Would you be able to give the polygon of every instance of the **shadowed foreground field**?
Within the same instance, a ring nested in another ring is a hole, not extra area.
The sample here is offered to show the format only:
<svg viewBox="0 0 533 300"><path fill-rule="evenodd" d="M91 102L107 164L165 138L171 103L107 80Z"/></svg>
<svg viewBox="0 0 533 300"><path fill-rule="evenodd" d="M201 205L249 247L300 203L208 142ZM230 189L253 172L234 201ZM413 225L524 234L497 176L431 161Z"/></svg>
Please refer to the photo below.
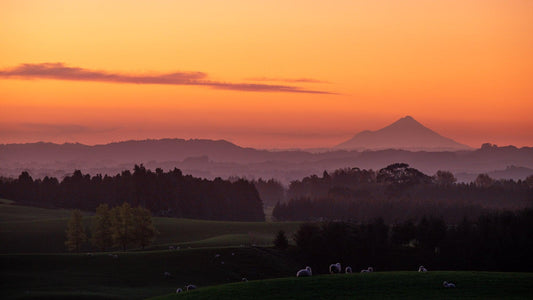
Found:
<svg viewBox="0 0 533 300"><path fill-rule="evenodd" d="M126 299L141 299L175 291L177 287L190 283L200 286L206 286L240 281L243 276L252 279L274 278L290 276L299 267L283 254L270 248L240 247L236 248L209 248L172 251L167 250L163 251L116 253L118 257L114 258L106 253L96 254L36 254L0 255L0 291L1 299L25 297L36 298L48 295L52 299L69 295L73 297L83 296L89 298L112 297ZM170 272L173 276L166 279L163 272Z"/></svg>
<svg viewBox="0 0 533 300"><path fill-rule="evenodd" d="M533 295L533 274L527 273L468 272L437 272L421 273L410 271L412 272L381 272L345 275L327 275L304 278L284 278L228 284L203 288L183 293L151 298L153 300L180 299L287 299L427 299L530 299ZM443 288L442 281L451 281L457 284L457 288Z"/></svg>

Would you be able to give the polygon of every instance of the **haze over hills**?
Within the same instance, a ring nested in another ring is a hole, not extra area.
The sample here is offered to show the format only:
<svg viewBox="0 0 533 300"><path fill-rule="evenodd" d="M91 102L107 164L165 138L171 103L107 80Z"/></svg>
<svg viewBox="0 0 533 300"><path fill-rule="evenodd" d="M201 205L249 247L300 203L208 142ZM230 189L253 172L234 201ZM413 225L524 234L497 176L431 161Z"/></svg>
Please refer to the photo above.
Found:
<svg viewBox="0 0 533 300"><path fill-rule="evenodd" d="M449 151L470 150L471 147L457 142L449 138L444 137L421 124L410 116L406 116L387 126L376 131L362 131L349 140L342 143L334 147L334 149L359 150L373 150L394 149L413 150L417 151L421 150L434 151Z"/></svg>
<svg viewBox="0 0 533 300"><path fill-rule="evenodd" d="M143 164L149 169L161 168L165 170L180 168L185 174L212 179L216 177L227 178L231 176L244 177L249 179L274 178L285 184L312 174L322 174L323 170L331 171L341 168L350 168L355 167L378 170L392 163L405 162L429 175L433 175L438 170L447 170L459 175L459 180L471 181L480 173L488 173L499 178L523 179L533 167L533 148L529 147L517 148L513 146L499 147L486 143L482 148L468 151L414 151L387 149L388 150L362 151L331 150L319 153L312 153L300 150L286 151L272 151L244 148L226 141L169 139L156 140L130 141L92 146L77 144L31 143L25 144L0 144L0 176L16 177L23 171L29 171L34 178L49 176L61 178L77 169L85 173L114 175L126 169L131 170L135 164Z"/></svg>

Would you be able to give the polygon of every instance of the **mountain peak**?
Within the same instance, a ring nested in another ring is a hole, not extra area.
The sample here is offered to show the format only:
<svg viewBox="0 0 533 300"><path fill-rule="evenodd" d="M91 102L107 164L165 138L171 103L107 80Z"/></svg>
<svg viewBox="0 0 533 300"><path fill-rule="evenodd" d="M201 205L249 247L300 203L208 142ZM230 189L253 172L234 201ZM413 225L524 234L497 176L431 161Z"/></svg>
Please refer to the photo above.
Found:
<svg viewBox="0 0 533 300"><path fill-rule="evenodd" d="M407 115L391 124L376 131L364 131L357 134L351 139L333 147L339 149L356 149L360 150L365 149L371 150L390 149L417 150L444 151L453 151L470 149L470 147L456 142L451 139L444 137L432 130L426 127L417 121L411 116Z"/></svg>

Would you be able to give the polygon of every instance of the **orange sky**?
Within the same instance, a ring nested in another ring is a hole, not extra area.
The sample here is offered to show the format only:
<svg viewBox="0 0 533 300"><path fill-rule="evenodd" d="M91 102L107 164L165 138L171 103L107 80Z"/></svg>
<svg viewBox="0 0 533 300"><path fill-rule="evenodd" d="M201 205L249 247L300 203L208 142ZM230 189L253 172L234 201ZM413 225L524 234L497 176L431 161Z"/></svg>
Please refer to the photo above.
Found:
<svg viewBox="0 0 533 300"><path fill-rule="evenodd" d="M243 146L266 148L324 147L336 145L364 129L379 129L406 115L410 115L425 125L446 136L475 147L484 142L533 147L533 0L426 1L161 1L8 1L0 1L0 143L45 141L60 142L105 143L118 140L172 137L226 139Z"/></svg>

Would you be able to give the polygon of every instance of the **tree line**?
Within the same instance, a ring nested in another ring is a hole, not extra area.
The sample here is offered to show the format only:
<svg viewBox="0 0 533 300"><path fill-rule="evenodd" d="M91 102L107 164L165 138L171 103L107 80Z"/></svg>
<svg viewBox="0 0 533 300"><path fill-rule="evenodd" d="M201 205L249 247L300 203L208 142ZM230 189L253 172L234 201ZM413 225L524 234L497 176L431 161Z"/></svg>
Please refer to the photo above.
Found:
<svg viewBox="0 0 533 300"><path fill-rule="evenodd" d="M417 220L408 220L388 225L380 218L362 223L338 221L316 222L302 224L294 236L298 256L309 264L314 264L320 273L325 273L329 264L336 262L362 269L372 266L378 270L416 270L421 264L430 269L449 270L465 269L470 270L533 271L533 257L530 253L533 249L533 208L514 212L507 211L483 215L476 219L465 219L454 225L446 223L443 219L434 217L423 217Z"/></svg>
<svg viewBox="0 0 533 300"><path fill-rule="evenodd" d="M442 217L448 222L458 223L465 216L474 218L487 213L504 209L515 210L533 206L533 175L523 181L503 180L494 180L485 174L480 174L473 183L457 183L453 174L446 171L439 171L433 176L429 176L403 163L396 163L377 171L355 168L337 170L331 174L324 172L322 176L313 175L291 183L287 192L288 201L276 203L272 215L278 220L352 220L365 221L381 217L388 223L416 218L426 215L437 215Z"/></svg>
<svg viewBox="0 0 533 300"><path fill-rule="evenodd" d="M103 176L99 174L92 177L77 170L71 175L65 177L60 181L52 176L34 180L27 172L22 172L16 179L10 178L0 178L0 197L14 200L31 205L53 208L72 208L90 211L94 211L98 205L104 203L110 206L116 206L126 202L133 206L141 206L150 210L154 215L161 216L216 220L253 221L264 221L264 214L261 200L256 189L252 183L242 179L231 181L218 178L211 180L196 178L190 175L183 175L178 168L165 172L158 167L154 172L146 168L141 164L134 167L133 172L126 170L114 176L107 175Z"/></svg>
<svg viewBox="0 0 533 300"><path fill-rule="evenodd" d="M90 242L92 246L100 251L106 251L114 247L120 247L124 251L131 246L137 246L143 249L152 243L158 233L152 222L152 217L150 211L142 207L132 207L126 202L119 206L111 208L106 204L99 205L96 209L96 213L92 221ZM76 209L72 213L67 225L65 245L69 251L74 251L79 252L89 240L83 222L83 216L80 210Z"/></svg>

